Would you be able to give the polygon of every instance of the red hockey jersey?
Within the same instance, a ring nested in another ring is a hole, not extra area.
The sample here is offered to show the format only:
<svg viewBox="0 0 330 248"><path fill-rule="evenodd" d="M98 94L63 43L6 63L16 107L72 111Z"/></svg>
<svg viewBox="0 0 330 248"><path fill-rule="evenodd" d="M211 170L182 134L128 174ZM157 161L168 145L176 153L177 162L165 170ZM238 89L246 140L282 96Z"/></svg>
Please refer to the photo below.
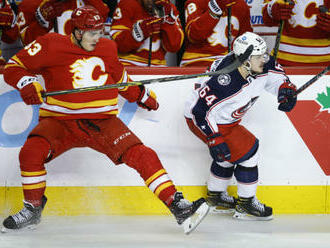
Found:
<svg viewBox="0 0 330 248"><path fill-rule="evenodd" d="M316 22L317 15L319 11L318 7L323 4L328 6L330 5L329 0L318 0L314 1L306 0L295 1L295 6L293 9L293 14L289 20L284 22L284 26L281 37L280 44L277 56L277 59L280 64L287 66L325 66L330 64L330 33L323 31L317 27ZM265 5L263 9L263 15L264 23L269 26L278 26L279 22L274 21L270 16L267 9L267 5ZM268 0L264 1L267 2L271 2Z"/></svg>
<svg viewBox="0 0 330 248"><path fill-rule="evenodd" d="M186 26L185 32L188 39L186 43L185 51L181 62L181 66L204 66L211 65L214 60L228 53L228 27L227 14L223 14L220 19L216 19L209 14L208 4L210 0L189 0L185 2ZM247 31L252 31L250 20L250 11L248 6L244 0L237 0L235 5L232 6L231 29L232 27L232 40Z"/></svg>
<svg viewBox="0 0 330 248"><path fill-rule="evenodd" d="M28 44L34 40L39 36L43 35L52 30L50 29L46 29L40 25L35 17L35 13L38 7L43 0L31 0L27 1L24 1L20 4L17 24L20 36L24 45ZM109 11L108 6L104 4L102 0L65 0L62 4L65 10L60 16L56 18L57 24L57 32L61 34L71 34L71 26L69 20L74 9L87 5L91 5L95 7L106 20Z"/></svg>
<svg viewBox="0 0 330 248"><path fill-rule="evenodd" d="M84 50L73 43L71 36L66 36L55 33L50 33L38 38L23 49L10 59L5 68L4 77L6 82L16 88L19 81L25 76L35 76L37 73L43 76L45 83L45 87L47 91L69 90L84 87L114 84L129 81L129 77L124 68L117 58L117 48L115 42L109 39L101 38L94 51L90 52ZM118 92L130 101L136 101L139 96L140 90L138 86L132 86L119 89L112 89L79 93L69 94L47 97L46 101L40 105L40 111L39 113L41 117L52 117L64 119L92 118L106 118L113 114L117 114L118 110Z"/></svg>
<svg viewBox="0 0 330 248"><path fill-rule="evenodd" d="M133 24L139 20L150 18L151 16L143 7L138 0L126 0L124 1L120 1L113 15L113 21L110 34L116 42L118 46L119 54L120 59L124 65L139 66L144 66L148 65L149 53L149 47L150 37L140 42L135 40L132 35L132 30ZM165 56L166 52L177 52L181 47L183 42L184 36L180 21L178 17L179 14L175 6L172 3L172 8L176 17L176 22L173 24L163 23L161 27L161 33L152 35L152 47L151 66L166 66Z"/></svg>

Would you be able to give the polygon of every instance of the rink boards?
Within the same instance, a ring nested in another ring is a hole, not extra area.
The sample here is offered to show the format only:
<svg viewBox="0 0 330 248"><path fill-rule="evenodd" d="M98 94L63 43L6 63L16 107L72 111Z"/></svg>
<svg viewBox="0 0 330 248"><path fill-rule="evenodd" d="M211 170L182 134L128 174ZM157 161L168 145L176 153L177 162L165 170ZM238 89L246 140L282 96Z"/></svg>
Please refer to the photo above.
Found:
<svg viewBox="0 0 330 248"><path fill-rule="evenodd" d="M329 121L330 93L330 76L326 75L298 96L298 106L288 115L277 110L276 97L265 92L247 114L242 122L260 141L259 185L257 192L258 198L274 208L275 213L330 213L329 183L330 167L329 157L330 141ZM69 151L46 165L48 173L46 194L49 200L44 214L53 215L131 214L159 214L168 213L166 208L144 185L143 181L135 171L124 165L116 166L103 155L88 148L80 148ZM159 111L151 112L140 109L134 104L129 104L122 99L120 101L121 110L119 116L133 132L137 134L146 145L152 147L158 154L163 164L179 190L182 190L187 198L192 200L205 194L209 168L211 163L207 148L188 131L183 115L184 103L196 80L188 80L149 85L156 92L160 105ZM37 123L38 107L26 106L21 100L18 93L4 83L1 75L0 98L0 115L1 119L0 138L0 154L1 158L0 175L0 215L21 208L22 191L20 185L20 177L18 157L19 150L29 132ZM202 69L159 68L161 69L129 69L133 79L137 80L174 75L200 73ZM286 69L292 82L300 86L319 72L323 68L310 68L298 69ZM235 181L230 185L230 191L236 193Z"/></svg>

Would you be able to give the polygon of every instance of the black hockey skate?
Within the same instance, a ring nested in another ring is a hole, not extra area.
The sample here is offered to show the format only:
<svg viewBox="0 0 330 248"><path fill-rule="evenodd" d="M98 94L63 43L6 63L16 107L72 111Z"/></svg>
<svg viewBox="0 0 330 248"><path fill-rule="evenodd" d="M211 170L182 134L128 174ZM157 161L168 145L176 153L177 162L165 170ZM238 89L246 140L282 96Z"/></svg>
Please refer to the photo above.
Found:
<svg viewBox="0 0 330 248"><path fill-rule="evenodd" d="M46 196L42 196L42 203L39 207L35 207L31 204L27 202L23 201L24 205L23 209L21 211L14 215L12 215L6 218L3 222L3 226L1 230L1 232L7 232L13 230L25 229L26 228L30 229L34 229L36 225L40 223L41 219L41 214L44 208L47 201L47 200Z"/></svg>
<svg viewBox="0 0 330 248"><path fill-rule="evenodd" d="M191 202L185 199L184 198L181 192L176 192L174 196L174 199L169 209L175 217L179 225L183 225L184 233L188 234L194 230L206 216L209 210L209 207L206 202L204 198L201 198L193 202Z"/></svg>
<svg viewBox="0 0 330 248"><path fill-rule="evenodd" d="M207 196L206 200L209 205L211 208L212 212L217 213L234 213L237 200L235 197L228 195L228 193L224 191L218 191L220 192L214 191L207 191Z"/></svg>
<svg viewBox="0 0 330 248"><path fill-rule="evenodd" d="M272 208L267 206L264 204L260 203L256 197L244 198L239 197L237 201L237 203L233 217L234 218L245 220L260 220L264 221L273 219L272 210Z"/></svg>

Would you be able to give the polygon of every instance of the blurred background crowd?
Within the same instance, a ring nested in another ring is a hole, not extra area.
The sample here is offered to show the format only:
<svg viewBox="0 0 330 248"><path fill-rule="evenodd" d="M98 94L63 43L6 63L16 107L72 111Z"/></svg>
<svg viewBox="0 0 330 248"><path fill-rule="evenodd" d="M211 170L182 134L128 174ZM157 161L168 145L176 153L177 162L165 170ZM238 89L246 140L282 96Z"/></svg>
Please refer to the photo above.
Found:
<svg viewBox="0 0 330 248"><path fill-rule="evenodd" d="M330 0L203 0L3 0L0 4L1 53L0 64L4 64L14 54L39 36L49 32L57 32L63 34L71 34L70 17L73 9L86 5L91 5L98 9L106 20L105 37L114 40L117 45L120 59L125 66L148 66L153 67L176 66L187 67L198 66L207 67L216 59L230 53L233 40L238 36L247 31L253 31L265 38L269 48L269 52L276 55L278 62L285 66L322 66L330 64Z"/></svg>

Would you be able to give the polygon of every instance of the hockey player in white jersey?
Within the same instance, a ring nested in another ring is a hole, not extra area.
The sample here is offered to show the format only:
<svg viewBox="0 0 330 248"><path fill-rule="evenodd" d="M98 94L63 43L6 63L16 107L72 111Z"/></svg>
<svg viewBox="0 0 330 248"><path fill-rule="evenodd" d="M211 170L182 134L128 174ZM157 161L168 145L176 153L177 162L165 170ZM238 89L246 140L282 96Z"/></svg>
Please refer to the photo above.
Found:
<svg viewBox="0 0 330 248"><path fill-rule="evenodd" d="M241 219L268 220L272 219L272 208L258 201L256 193L258 178L258 163L259 143L257 138L243 126L239 123L244 115L256 101L261 93L265 90L276 96L279 103L278 109L287 112L291 111L296 103L296 88L289 80L281 66L275 62L274 58L268 55L266 42L258 35L250 32L246 32L235 40L233 46L233 52L222 59L215 61L209 70L213 71L219 70L232 62L235 57L245 52L248 46L253 45L254 49L248 60L235 70L229 73L211 77L193 92L186 104L185 117L190 130L205 143L208 145L213 160L207 185L207 200L211 206L235 210L233 217ZM228 185L233 174L236 178L238 199L228 195L227 190Z"/></svg>

